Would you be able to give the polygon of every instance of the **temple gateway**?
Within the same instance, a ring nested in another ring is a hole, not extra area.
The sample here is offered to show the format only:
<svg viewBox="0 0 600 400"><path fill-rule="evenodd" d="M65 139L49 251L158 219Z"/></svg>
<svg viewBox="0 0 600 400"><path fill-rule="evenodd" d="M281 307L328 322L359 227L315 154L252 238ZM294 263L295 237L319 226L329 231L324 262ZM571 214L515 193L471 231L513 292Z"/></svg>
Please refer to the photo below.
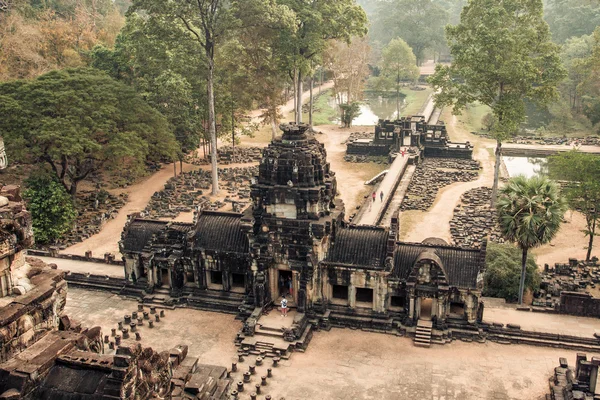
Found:
<svg viewBox="0 0 600 400"><path fill-rule="evenodd" d="M463 248L451 246L439 238L430 238L420 243L398 242L399 217L394 216L390 227L356 226L344 221L344 203L336 198L338 182L328 162L325 148L308 131L308 125L282 124L283 135L274 140L264 151L257 176L251 187L252 206L241 214L209 211L199 211L193 224L147 220L134 213L124 230L120 246L125 262L125 274L131 290L143 292L145 302L166 302L233 313L245 320L245 334L251 336L263 310L277 304L283 294L288 294L291 307L297 311L292 332L296 339L305 335L311 324L351 326L383 330L407 328L426 330L429 341L433 329L442 341L448 324L471 324L481 320L484 305L480 302L486 251L485 243L481 248Z"/></svg>

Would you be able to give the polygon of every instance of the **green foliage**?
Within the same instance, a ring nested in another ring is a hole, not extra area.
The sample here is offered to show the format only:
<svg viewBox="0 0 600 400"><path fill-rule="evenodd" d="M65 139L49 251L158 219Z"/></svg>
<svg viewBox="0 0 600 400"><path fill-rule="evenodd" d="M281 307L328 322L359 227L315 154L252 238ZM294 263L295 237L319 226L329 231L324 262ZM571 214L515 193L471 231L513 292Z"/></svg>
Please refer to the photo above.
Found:
<svg viewBox="0 0 600 400"><path fill-rule="evenodd" d="M441 48L444 44L444 34L443 27L449 22L449 12L443 8L439 1L429 0L391 0L380 3L373 18L371 37L385 45L395 38L402 38L412 49L419 64L424 60L426 48Z"/></svg>
<svg viewBox="0 0 600 400"><path fill-rule="evenodd" d="M27 188L24 192L24 197L27 202L27 208L31 213L33 221L33 228L36 241L42 244L50 244L54 242L71 229L77 216L77 212L72 199L57 179L49 174L38 173L33 175L25 181Z"/></svg>
<svg viewBox="0 0 600 400"><path fill-rule="evenodd" d="M494 116L490 113L486 113L482 118L481 123L482 127L488 131L490 131L493 129L496 122Z"/></svg>
<svg viewBox="0 0 600 400"><path fill-rule="evenodd" d="M545 15L546 20L550 27L554 41L558 43L563 43L570 38L591 34L596 27L600 25L600 2L593 0L548 0Z"/></svg>
<svg viewBox="0 0 600 400"><path fill-rule="evenodd" d="M516 243L523 249L535 248L551 241L557 235L565 210L565 202L556 183L545 178L536 176L529 178L522 176L517 176L510 179L501 190L497 205L499 220L499 224L502 234L508 241Z"/></svg>
<svg viewBox="0 0 600 400"><path fill-rule="evenodd" d="M344 128L351 127L354 119L358 117L361 113L360 108L360 104L357 102L352 102L350 103L340 104L339 106L342 112L341 120Z"/></svg>
<svg viewBox="0 0 600 400"><path fill-rule="evenodd" d="M65 188L74 196L79 182L103 168L112 168L126 172L135 176L144 170L144 163L173 159L178 150L178 146L164 118L144 102L132 89L101 72L91 69L68 69L47 73L32 81L18 81L0 84L0 94L6 101L0 103L1 111L14 113L10 118L0 120L0 129L3 133L10 158L20 161L33 163L42 162L49 165Z"/></svg>
<svg viewBox="0 0 600 400"><path fill-rule="evenodd" d="M503 298L508 301L513 302L518 300L521 271L521 251L515 246L511 244L498 244L491 242L487 246L486 263L486 270L483 296ZM541 280L539 271L533 255L528 255L527 259L525 288L534 291L538 290Z"/></svg>
<svg viewBox="0 0 600 400"><path fill-rule="evenodd" d="M442 92L436 95L436 102L441 105L454 107L454 112L460 112L468 104L476 101L489 106L498 122L493 133L500 142L515 132L525 117L525 99L542 104L546 104L557 97L557 85L566 75L559 56L559 47L551 42L548 26L542 17L543 9L542 0L472 0L462 11L460 25L446 27L446 34L453 59L452 66L437 66L435 74L430 78L430 83Z"/></svg>
<svg viewBox="0 0 600 400"><path fill-rule="evenodd" d="M590 259L593 246L593 237L598 235L597 230L597 225L600 218L600 156L593 154L573 150L573 151L560 153L548 158L548 168L551 178L569 182L563 186L563 192L571 208L580 212L585 216L586 222L586 228L583 232L589 238L588 249L586 260Z"/></svg>
<svg viewBox="0 0 600 400"><path fill-rule="evenodd" d="M419 77L420 71L416 64L416 58L411 48L403 39L395 38L390 41L385 47L382 53L382 59L380 65L383 76L391 80L395 85L399 85L401 80L416 81Z"/></svg>
<svg viewBox="0 0 600 400"><path fill-rule="evenodd" d="M501 189L497 207L500 231L507 240L517 244L522 250L522 264L519 295L519 304L522 304L524 288L526 277L526 261L528 250L550 242L558 233L565 212L566 204L556 183L545 178L536 176L529 178L522 176L516 176L508 181L505 187Z"/></svg>

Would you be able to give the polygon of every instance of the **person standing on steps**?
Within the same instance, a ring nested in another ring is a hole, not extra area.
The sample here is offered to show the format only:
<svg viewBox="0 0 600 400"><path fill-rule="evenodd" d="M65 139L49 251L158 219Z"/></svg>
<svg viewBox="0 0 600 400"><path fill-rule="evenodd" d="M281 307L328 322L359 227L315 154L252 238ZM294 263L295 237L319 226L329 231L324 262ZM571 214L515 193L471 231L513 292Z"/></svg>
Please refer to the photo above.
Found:
<svg viewBox="0 0 600 400"><path fill-rule="evenodd" d="M382 203L383 200L384 194L382 190L380 193L380 200Z"/></svg>
<svg viewBox="0 0 600 400"><path fill-rule="evenodd" d="M376 194L375 190L372 194L372 201L375 202L376 198Z"/></svg>
<svg viewBox="0 0 600 400"><path fill-rule="evenodd" d="M281 309L282 317L288 316L287 315L287 311L288 309L287 304L287 300L285 295L284 295L281 301Z"/></svg>

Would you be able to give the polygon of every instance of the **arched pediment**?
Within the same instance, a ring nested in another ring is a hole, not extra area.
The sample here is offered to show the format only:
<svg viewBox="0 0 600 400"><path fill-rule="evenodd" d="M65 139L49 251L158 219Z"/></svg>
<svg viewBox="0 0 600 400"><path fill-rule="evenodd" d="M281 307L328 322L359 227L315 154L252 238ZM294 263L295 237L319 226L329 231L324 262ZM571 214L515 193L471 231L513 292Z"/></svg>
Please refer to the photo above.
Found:
<svg viewBox="0 0 600 400"><path fill-rule="evenodd" d="M421 253L416 259L409 279L414 282L420 285L434 286L447 285L448 279L443 263L439 257L434 251L426 250Z"/></svg>

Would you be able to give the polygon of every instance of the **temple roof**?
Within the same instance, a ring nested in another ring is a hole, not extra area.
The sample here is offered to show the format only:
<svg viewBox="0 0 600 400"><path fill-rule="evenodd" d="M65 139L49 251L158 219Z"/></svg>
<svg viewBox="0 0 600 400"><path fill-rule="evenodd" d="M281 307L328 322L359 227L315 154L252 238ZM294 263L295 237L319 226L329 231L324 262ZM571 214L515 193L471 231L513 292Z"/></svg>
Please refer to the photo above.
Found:
<svg viewBox="0 0 600 400"><path fill-rule="evenodd" d="M232 213L204 211L199 217L197 223L194 238L194 249L218 250L224 252L249 253L249 244L247 236L241 231L241 220L242 214Z"/></svg>
<svg viewBox="0 0 600 400"><path fill-rule="evenodd" d="M325 261L326 262L359 266L377 269L383 269L386 255L386 250L389 233L388 229L370 226L353 226L346 228L340 228L336 233L334 242Z"/></svg>
<svg viewBox="0 0 600 400"><path fill-rule="evenodd" d="M77 368L67 365L56 364L52 367L49 374L39 389L40 393L44 398L61 400L62 399L68 400L75 399L101 399L109 372L100 369L89 369ZM96 357L96 353L89 353L90 358Z"/></svg>
<svg viewBox="0 0 600 400"><path fill-rule="evenodd" d="M447 275L448 285L463 288L476 288L477 276L483 268L484 257L480 249L461 248L450 246L397 242L396 247L393 275L401 279L407 279L410 274L413 267L418 260L422 258L424 253L428 254L432 253L439 258Z"/></svg>
<svg viewBox="0 0 600 400"><path fill-rule="evenodd" d="M122 239L123 247L126 252L141 252L151 239L153 235L163 229L167 224L167 222L154 220L134 219L129 225Z"/></svg>

